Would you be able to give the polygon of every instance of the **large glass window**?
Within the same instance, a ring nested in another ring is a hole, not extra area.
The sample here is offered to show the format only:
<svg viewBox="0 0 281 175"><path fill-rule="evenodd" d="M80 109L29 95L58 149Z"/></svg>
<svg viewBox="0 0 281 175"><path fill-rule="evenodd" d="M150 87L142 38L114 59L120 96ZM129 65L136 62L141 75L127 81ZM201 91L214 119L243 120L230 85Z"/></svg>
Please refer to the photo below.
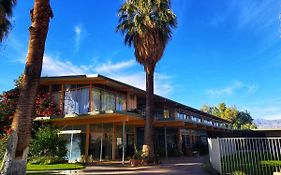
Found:
<svg viewBox="0 0 281 175"><path fill-rule="evenodd" d="M84 114L88 113L89 109L89 88L83 88L71 89L71 86L66 86L65 96L64 101L64 113L67 114Z"/></svg>
<svg viewBox="0 0 281 175"><path fill-rule="evenodd" d="M117 95L116 98L116 110L119 111L125 111L126 109L126 97L123 95Z"/></svg>
<svg viewBox="0 0 281 175"><path fill-rule="evenodd" d="M115 97L113 93L102 91L101 95L102 99L101 97L102 101L102 111L116 110L115 109Z"/></svg>
<svg viewBox="0 0 281 175"><path fill-rule="evenodd" d="M164 110L163 115L164 113L164 118L170 118L170 115L169 110L165 109Z"/></svg>
<svg viewBox="0 0 281 175"><path fill-rule="evenodd" d="M52 94L52 98L56 105L60 105L60 97L61 93L59 92L53 92Z"/></svg>
<svg viewBox="0 0 281 175"><path fill-rule="evenodd" d="M60 105L60 101L61 93L61 91L62 93L61 88L62 90L61 85L57 85L55 84L51 86L52 91L51 96L52 94L52 98L56 104L56 105Z"/></svg>
<svg viewBox="0 0 281 175"><path fill-rule="evenodd" d="M96 111L96 112L100 111L101 107L101 91L99 89L93 88L92 89L92 93L91 91L92 95L92 111Z"/></svg>

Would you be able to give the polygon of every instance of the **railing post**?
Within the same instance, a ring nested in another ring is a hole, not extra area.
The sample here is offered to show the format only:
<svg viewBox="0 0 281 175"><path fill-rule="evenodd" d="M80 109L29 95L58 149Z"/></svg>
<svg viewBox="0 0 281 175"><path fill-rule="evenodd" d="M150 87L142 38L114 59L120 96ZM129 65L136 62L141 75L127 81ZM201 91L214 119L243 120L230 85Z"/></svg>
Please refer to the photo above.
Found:
<svg viewBox="0 0 281 175"><path fill-rule="evenodd" d="M125 162L125 120L123 121L122 134L122 139L123 141L122 144L123 142L122 147L122 164L126 163Z"/></svg>
<svg viewBox="0 0 281 175"><path fill-rule="evenodd" d="M219 171L222 175L222 166L221 155L220 142L220 138L217 137L217 143L218 157L219 166L218 169L219 167Z"/></svg>

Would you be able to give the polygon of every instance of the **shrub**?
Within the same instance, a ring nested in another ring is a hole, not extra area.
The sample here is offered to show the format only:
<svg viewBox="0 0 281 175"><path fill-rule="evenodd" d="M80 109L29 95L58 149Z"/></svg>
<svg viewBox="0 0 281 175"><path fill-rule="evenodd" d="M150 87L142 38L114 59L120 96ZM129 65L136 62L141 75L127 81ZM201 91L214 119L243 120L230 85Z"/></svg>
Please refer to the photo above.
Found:
<svg viewBox="0 0 281 175"><path fill-rule="evenodd" d="M57 164L65 162L65 159L61 157L55 156L54 157L48 156L41 156L37 157L32 157L32 159L28 162L31 164L40 164L44 165Z"/></svg>
<svg viewBox="0 0 281 175"><path fill-rule="evenodd" d="M231 174L233 175L245 175L247 174L242 171L236 171Z"/></svg>
<svg viewBox="0 0 281 175"><path fill-rule="evenodd" d="M0 161L3 162L1 160L3 159L6 149L6 140L2 139L0 139Z"/></svg>
<svg viewBox="0 0 281 175"><path fill-rule="evenodd" d="M36 137L31 141L30 148L30 160L31 164L33 162L37 164L46 164L44 163L50 164L53 162L57 163L59 161L63 161L67 153L66 142L65 140L58 135L59 130L54 128L54 127L49 126L45 126L47 127L40 128L38 132L36 133Z"/></svg>

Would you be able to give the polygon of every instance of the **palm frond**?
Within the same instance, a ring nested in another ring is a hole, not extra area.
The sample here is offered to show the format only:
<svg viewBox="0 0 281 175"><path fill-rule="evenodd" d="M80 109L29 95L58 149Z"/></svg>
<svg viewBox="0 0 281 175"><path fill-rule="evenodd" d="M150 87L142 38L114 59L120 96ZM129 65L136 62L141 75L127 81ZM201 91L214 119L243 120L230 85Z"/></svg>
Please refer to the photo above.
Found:
<svg viewBox="0 0 281 175"><path fill-rule="evenodd" d="M172 35L171 29L176 27L177 23L175 14L172 12L170 0L127 0L121 7L118 12L119 20L119 24L115 30L120 32L125 36L124 40L127 45L131 46L133 42L135 35L140 35L145 32L152 29L158 31L162 35L165 45Z"/></svg>
<svg viewBox="0 0 281 175"><path fill-rule="evenodd" d="M0 42L2 42L5 37L6 37L9 32L11 28L11 23L10 21L13 13L11 12L14 10L12 10L15 5L17 1L18 0L0 0Z"/></svg>

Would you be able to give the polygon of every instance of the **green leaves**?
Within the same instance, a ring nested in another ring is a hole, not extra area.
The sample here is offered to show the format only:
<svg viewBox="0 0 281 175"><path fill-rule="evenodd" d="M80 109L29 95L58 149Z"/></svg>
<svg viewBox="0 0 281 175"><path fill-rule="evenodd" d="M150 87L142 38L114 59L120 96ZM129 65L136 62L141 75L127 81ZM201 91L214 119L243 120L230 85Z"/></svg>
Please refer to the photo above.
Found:
<svg viewBox="0 0 281 175"><path fill-rule="evenodd" d="M0 42L2 42L4 38L5 37L6 37L11 27L11 24L10 19L12 15L12 9L15 5L17 1L15 0L0 0Z"/></svg>
<svg viewBox="0 0 281 175"><path fill-rule="evenodd" d="M201 109L202 111L213 115L224 119L229 121L233 123L233 128L236 129L255 129L258 127L253 123L253 119L252 117L248 111L239 111L235 106L233 107L226 106L226 104L224 103L220 103L216 106L211 106L203 105Z"/></svg>
<svg viewBox="0 0 281 175"><path fill-rule="evenodd" d="M171 37L172 33L170 28L175 28L177 23L175 15L170 8L170 0L127 0L121 7L118 12L119 20L119 24L115 30L118 31L125 35L125 39L124 37L125 44L131 46L133 42L136 35L141 35L145 32L152 29L157 31L162 34L165 44Z"/></svg>
<svg viewBox="0 0 281 175"><path fill-rule="evenodd" d="M30 156L33 157L51 157L58 156L59 158L63 158L66 156L67 152L66 145L66 141L58 135L59 130L55 129L54 127L48 126L46 127L40 128L38 132L37 131L36 136L32 141L30 145Z"/></svg>

